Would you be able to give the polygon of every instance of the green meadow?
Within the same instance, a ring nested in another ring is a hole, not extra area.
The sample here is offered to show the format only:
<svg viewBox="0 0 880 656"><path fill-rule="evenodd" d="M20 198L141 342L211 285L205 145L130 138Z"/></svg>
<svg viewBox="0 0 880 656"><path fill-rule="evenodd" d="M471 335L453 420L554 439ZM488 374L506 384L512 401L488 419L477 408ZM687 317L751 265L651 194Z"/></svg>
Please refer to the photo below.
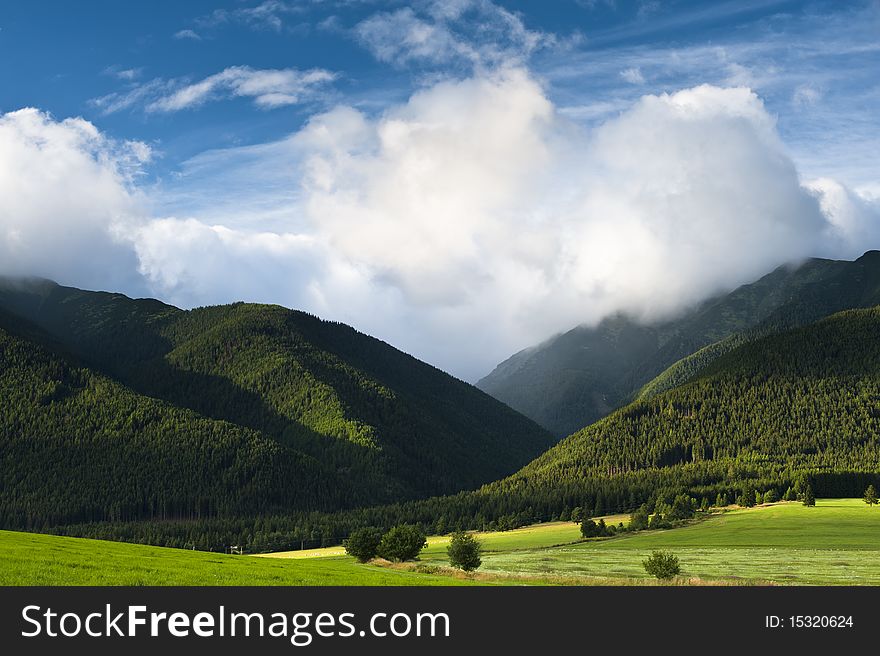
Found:
<svg viewBox="0 0 880 656"><path fill-rule="evenodd" d="M96 540L4 531L0 531L0 543L4 556L0 564L0 585L169 585L192 586L278 585L293 586L338 585L454 585L470 583L443 575L429 575L360 564L348 557L294 560L278 560L173 549Z"/></svg>
<svg viewBox="0 0 880 656"><path fill-rule="evenodd" d="M478 533L484 548L482 568L472 578L452 573L446 566L447 536L432 536L418 564L400 566L360 565L339 547L253 556L232 556L84 539L0 531L0 543L5 557L0 562L0 585L440 585L481 584L650 584L640 563L655 549L671 551L681 560L682 574L673 584L777 584L880 585L880 510L855 499L821 499L813 509L794 502L721 512L672 530L639 532L606 539L580 540L578 525L570 522L553 522L500 533ZM611 516L605 521L616 524L624 517Z"/></svg>
<svg viewBox="0 0 880 656"><path fill-rule="evenodd" d="M880 585L880 508L867 506L859 499L824 499L811 509L798 503L786 503L724 512L676 529L661 531L647 531L547 548L503 551L486 550L481 571L486 574L575 579L583 583L647 583L641 561L656 549L670 551L680 559L683 579L694 583L761 584Z"/></svg>

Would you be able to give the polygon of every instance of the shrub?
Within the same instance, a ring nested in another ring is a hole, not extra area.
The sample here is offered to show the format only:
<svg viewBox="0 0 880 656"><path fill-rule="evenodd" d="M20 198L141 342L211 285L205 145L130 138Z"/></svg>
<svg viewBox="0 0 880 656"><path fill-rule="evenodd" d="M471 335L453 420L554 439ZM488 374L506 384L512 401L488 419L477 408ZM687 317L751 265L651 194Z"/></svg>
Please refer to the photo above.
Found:
<svg viewBox="0 0 880 656"><path fill-rule="evenodd" d="M452 535L451 541L447 549L450 565L465 571L471 571L477 569L481 564L481 544L476 538L469 534L464 532L457 532Z"/></svg>
<svg viewBox="0 0 880 656"><path fill-rule="evenodd" d="M369 561L377 555L379 545L382 538L381 530L371 527L354 530L351 534L343 543L346 553L354 557L359 561L363 563Z"/></svg>
<svg viewBox="0 0 880 656"><path fill-rule="evenodd" d="M773 503L778 501L778 495L774 489L770 489L765 492L763 497L764 503Z"/></svg>
<svg viewBox="0 0 880 656"><path fill-rule="evenodd" d="M659 579L670 579L680 573L680 566L678 558L673 554L660 551L654 551L650 557L643 561L643 566L648 574L654 576Z"/></svg>
<svg viewBox="0 0 880 656"><path fill-rule="evenodd" d="M412 525L401 525L393 528L383 535L376 550L378 555L390 561L399 562L415 559L423 548L427 545L425 534L419 527Z"/></svg>

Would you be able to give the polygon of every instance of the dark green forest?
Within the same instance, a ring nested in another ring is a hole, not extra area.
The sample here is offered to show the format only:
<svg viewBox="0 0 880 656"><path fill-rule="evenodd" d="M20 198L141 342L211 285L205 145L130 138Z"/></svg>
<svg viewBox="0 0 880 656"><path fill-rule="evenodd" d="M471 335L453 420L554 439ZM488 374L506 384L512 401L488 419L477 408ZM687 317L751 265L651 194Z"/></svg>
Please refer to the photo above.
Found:
<svg viewBox="0 0 880 656"><path fill-rule="evenodd" d="M347 326L274 306L241 304L184 311L153 301L65 288L46 281L7 281L0 294L0 375L0 423L3 495L0 514L4 526L35 528L86 521L185 519L348 508L460 491L511 473L553 443L549 434L483 392Z"/></svg>
<svg viewBox="0 0 880 656"><path fill-rule="evenodd" d="M366 526L388 527L403 522L419 524L432 533L471 528L503 529L543 520L567 518L576 506L593 515L633 510L643 503L670 502L681 492L713 503L720 494L732 500L744 492L774 491L778 499L790 488L811 487L817 496L860 496L868 484L880 485L880 308L842 312L813 324L775 334L742 345L714 361L697 379L650 399L636 402L567 438L510 477L485 485L477 491L394 504L349 509L333 513L319 511L185 521L95 523L53 527L53 532L169 545L219 549L228 544L243 544L254 551L337 543L355 528Z"/></svg>

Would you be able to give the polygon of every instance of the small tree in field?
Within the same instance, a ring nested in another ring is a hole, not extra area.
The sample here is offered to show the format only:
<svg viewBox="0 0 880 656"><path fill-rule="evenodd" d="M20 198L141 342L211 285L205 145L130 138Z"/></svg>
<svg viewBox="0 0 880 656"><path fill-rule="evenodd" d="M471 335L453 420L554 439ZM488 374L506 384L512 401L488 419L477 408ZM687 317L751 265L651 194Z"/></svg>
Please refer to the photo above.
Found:
<svg viewBox="0 0 880 656"><path fill-rule="evenodd" d="M815 498L812 488L808 483L804 489L802 495L802 499L803 505L808 507L812 507L816 505Z"/></svg>
<svg viewBox="0 0 880 656"><path fill-rule="evenodd" d="M451 566L467 571L471 571L477 569L481 564L481 558L480 556L482 547L480 542L470 534L463 532L456 532L452 536L447 552Z"/></svg>
<svg viewBox="0 0 880 656"><path fill-rule="evenodd" d="M412 525L401 525L393 528L383 535L377 549L377 555L390 561L399 562L416 559L420 552L427 544L425 534L419 527Z"/></svg>
<svg viewBox="0 0 880 656"><path fill-rule="evenodd" d="M649 520L649 514L647 506L644 504L631 514L629 525L629 529L633 531L638 530L642 530L648 528Z"/></svg>
<svg viewBox="0 0 880 656"><path fill-rule="evenodd" d="M869 505L869 507L874 505L878 503L877 493L873 485L869 485L866 490L864 494L864 499L865 503Z"/></svg>
<svg viewBox="0 0 880 656"><path fill-rule="evenodd" d="M583 538L600 537L604 537L609 535L609 530L604 520L600 518L597 522L591 519L584 519L581 525L581 534Z"/></svg>
<svg viewBox="0 0 880 656"><path fill-rule="evenodd" d="M648 574L662 580L672 578L680 573L680 566L678 558L674 555L670 553L659 551L654 551L650 557L643 561L643 567Z"/></svg>
<svg viewBox="0 0 880 656"><path fill-rule="evenodd" d="M737 497L736 501L737 505L744 507L753 507L756 503L755 494L754 490L745 490Z"/></svg>
<svg viewBox="0 0 880 656"><path fill-rule="evenodd" d="M346 553L354 557L359 561L363 563L369 561L377 555L378 547L382 537L381 530L371 527L367 528L358 529L352 532L348 539L343 542Z"/></svg>

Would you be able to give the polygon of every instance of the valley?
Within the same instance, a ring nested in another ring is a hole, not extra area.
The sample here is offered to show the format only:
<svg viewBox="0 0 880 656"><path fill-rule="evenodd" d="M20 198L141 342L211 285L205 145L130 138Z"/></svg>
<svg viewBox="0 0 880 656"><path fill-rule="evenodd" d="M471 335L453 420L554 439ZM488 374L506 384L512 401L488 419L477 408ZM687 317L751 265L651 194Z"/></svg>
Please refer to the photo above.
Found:
<svg viewBox="0 0 880 656"><path fill-rule="evenodd" d="M224 555L119 543L0 531L0 544L6 557L0 562L0 585L527 585L656 585L658 581L647 577L640 562L654 550L669 550L681 560L682 574L667 583L673 585L880 585L880 509L866 506L862 499L820 499L813 509L794 502L769 504L747 509L731 507L679 528L628 533L610 538L581 540L577 524L570 522L547 523L505 532L477 533L484 549L482 568L469 576L449 569L445 551L449 536L431 536L418 562L393 567L358 563L339 547L252 556ZM629 519L610 515L607 523Z"/></svg>

